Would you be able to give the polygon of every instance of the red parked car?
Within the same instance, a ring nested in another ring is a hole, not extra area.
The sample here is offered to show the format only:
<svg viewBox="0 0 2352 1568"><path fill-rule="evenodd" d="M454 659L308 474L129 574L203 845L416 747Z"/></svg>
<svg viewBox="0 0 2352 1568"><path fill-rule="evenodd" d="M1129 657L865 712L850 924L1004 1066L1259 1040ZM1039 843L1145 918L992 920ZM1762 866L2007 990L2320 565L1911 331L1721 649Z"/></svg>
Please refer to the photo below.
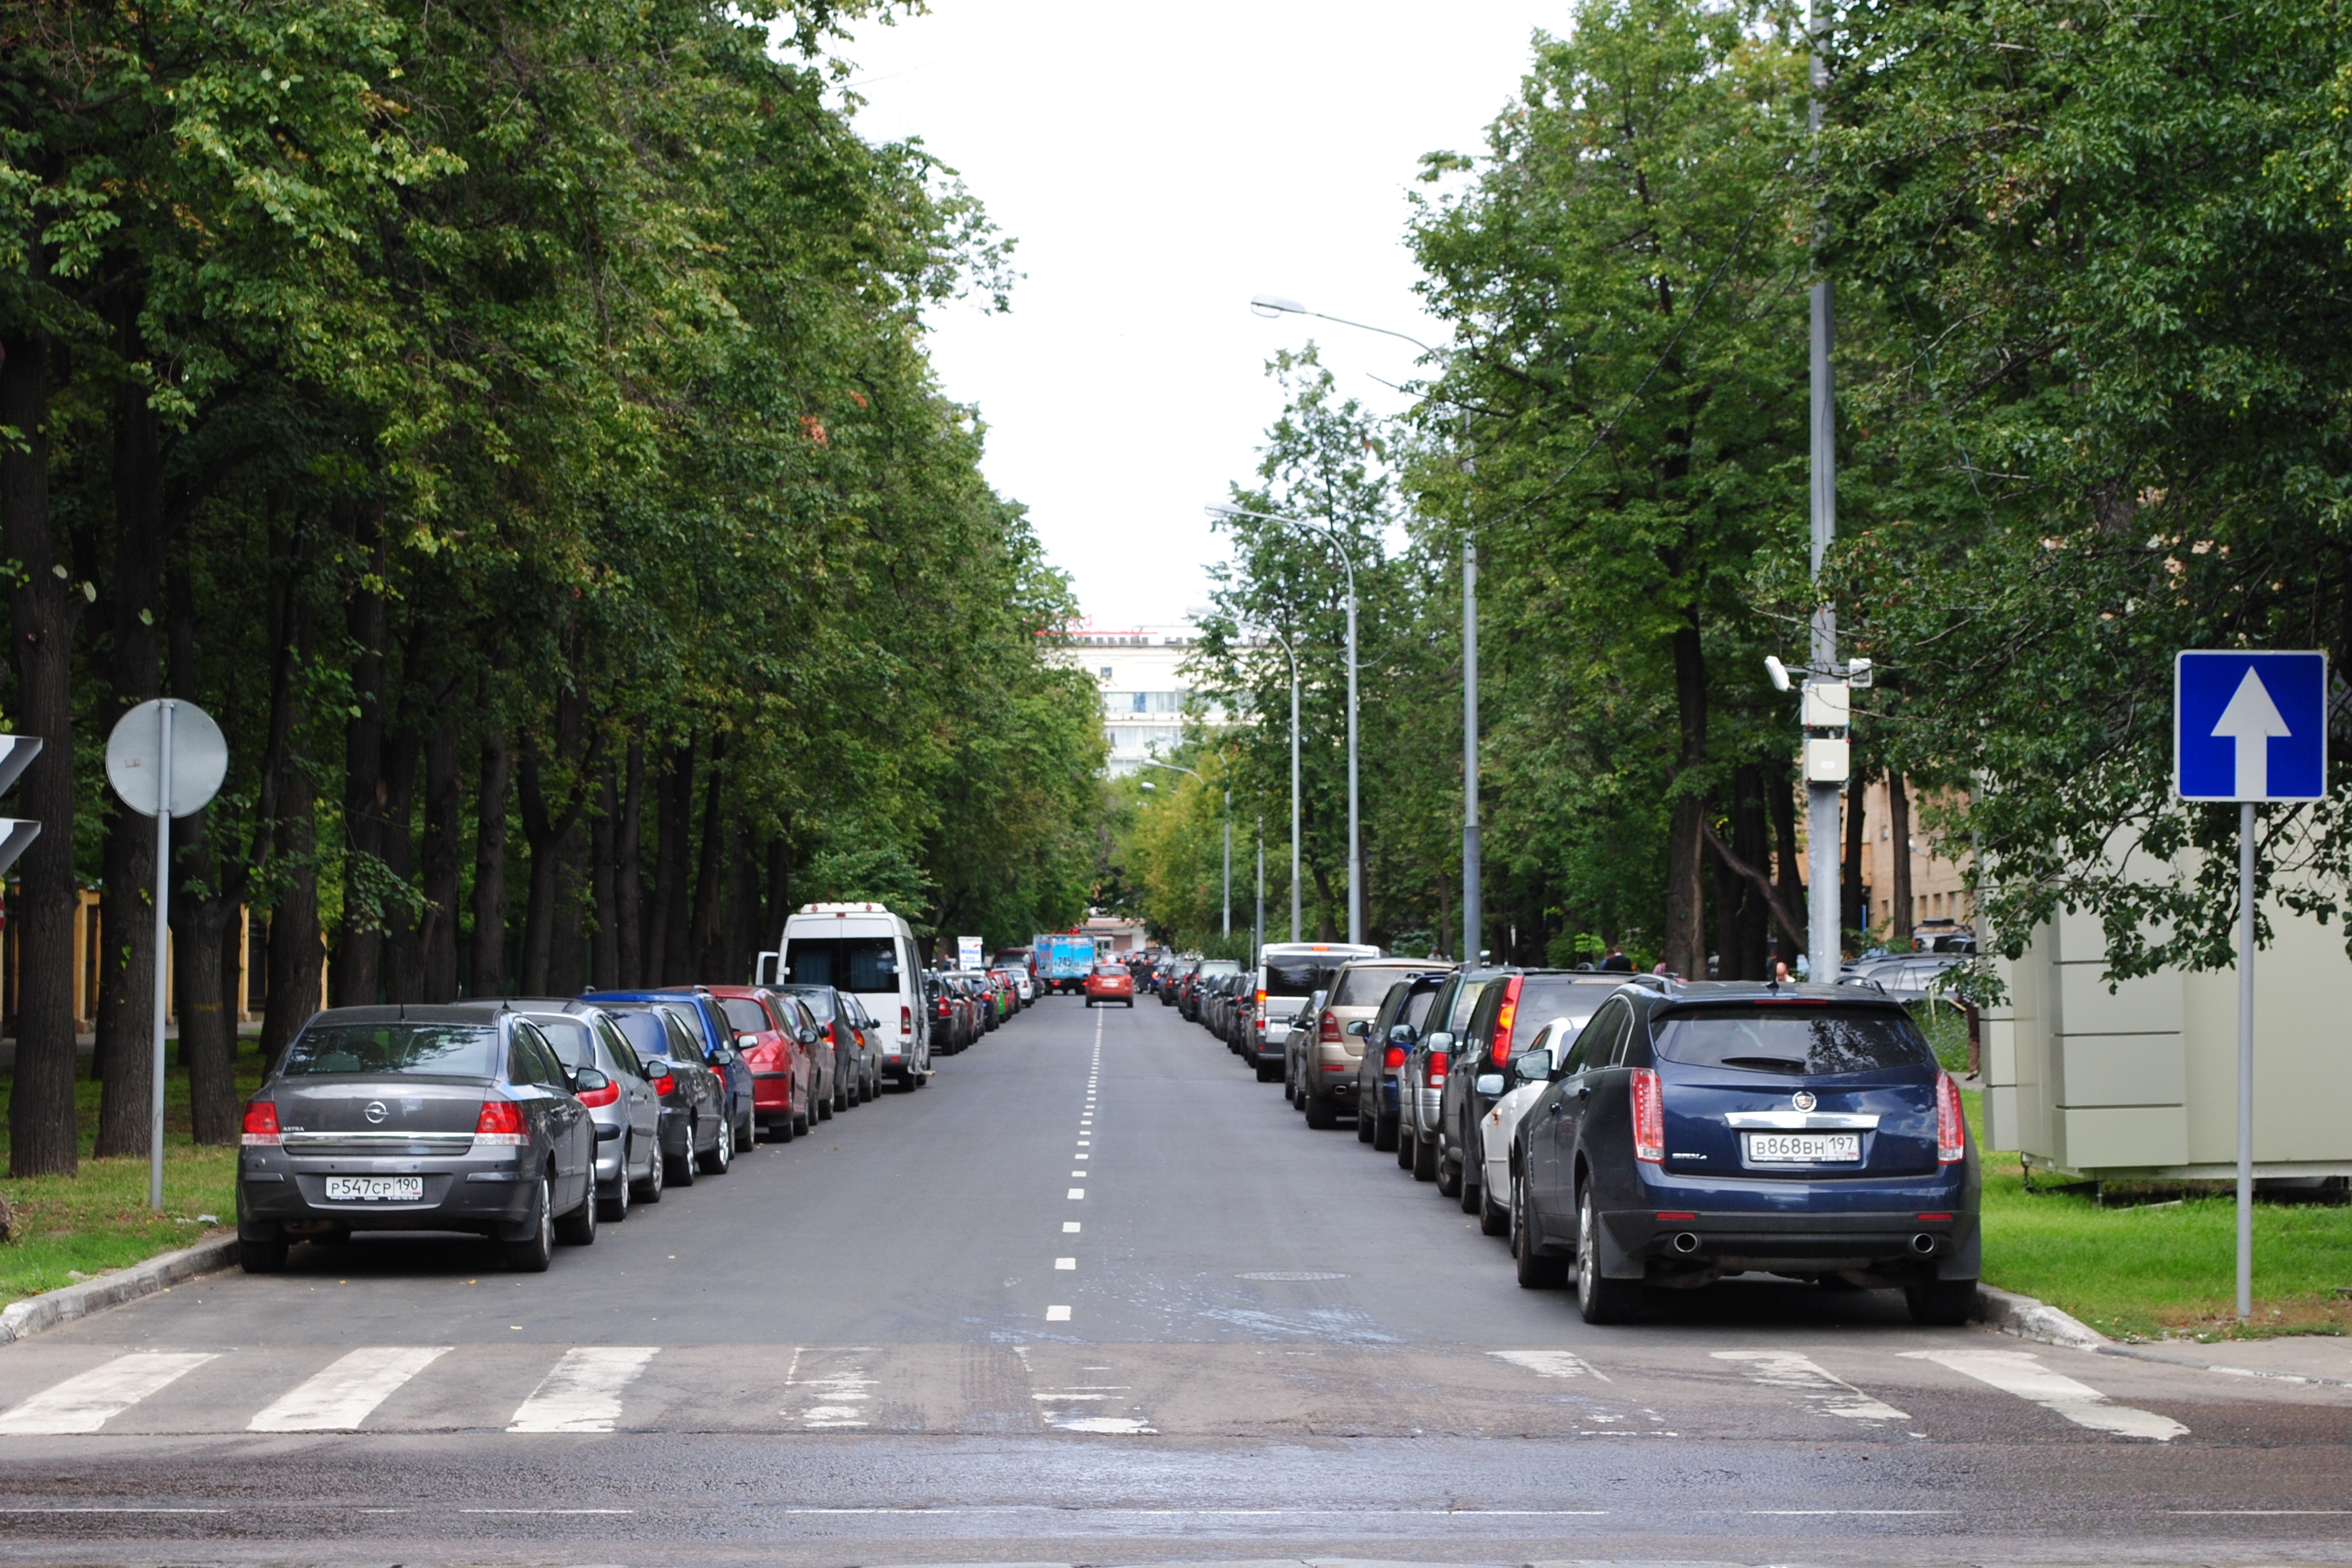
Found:
<svg viewBox="0 0 2352 1568"><path fill-rule="evenodd" d="M815 1043L814 1028L795 1007L787 1012L785 1000L747 985L711 985L705 988L716 999L735 1036L737 1048L752 1073L754 1125L782 1142L808 1131L816 1101L816 1072L812 1049Z"/></svg>
<svg viewBox="0 0 2352 1568"><path fill-rule="evenodd" d="M1116 1000L1131 1009L1134 1005L1134 981L1126 964L1121 962L1096 963L1084 983L1084 994L1088 1007Z"/></svg>

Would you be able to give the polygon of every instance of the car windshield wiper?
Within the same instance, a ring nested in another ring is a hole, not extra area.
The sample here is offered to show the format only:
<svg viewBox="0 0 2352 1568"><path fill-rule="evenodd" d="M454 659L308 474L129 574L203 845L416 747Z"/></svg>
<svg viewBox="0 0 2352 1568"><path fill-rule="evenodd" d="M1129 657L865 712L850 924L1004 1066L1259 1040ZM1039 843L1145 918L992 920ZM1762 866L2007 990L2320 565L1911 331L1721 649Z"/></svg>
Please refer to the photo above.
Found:
<svg viewBox="0 0 2352 1568"><path fill-rule="evenodd" d="M1722 1059L1721 1065L1743 1069L1801 1074L1807 1065L1803 1060L1761 1057L1732 1057Z"/></svg>

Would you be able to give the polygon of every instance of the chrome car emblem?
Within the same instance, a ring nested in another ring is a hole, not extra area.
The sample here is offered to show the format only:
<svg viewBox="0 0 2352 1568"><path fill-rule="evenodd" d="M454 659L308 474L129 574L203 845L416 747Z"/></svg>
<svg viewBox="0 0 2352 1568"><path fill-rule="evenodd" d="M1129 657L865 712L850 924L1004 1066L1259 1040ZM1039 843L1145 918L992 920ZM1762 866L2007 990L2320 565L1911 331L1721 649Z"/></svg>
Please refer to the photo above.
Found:
<svg viewBox="0 0 2352 1568"><path fill-rule="evenodd" d="M1811 1111L1817 1104L1817 1099L1811 1091L1800 1090L1792 1096L1792 1104L1798 1111Z"/></svg>
<svg viewBox="0 0 2352 1568"><path fill-rule="evenodd" d="M383 1101L371 1101L364 1109L363 1115L371 1124L382 1124L388 1118L388 1110Z"/></svg>

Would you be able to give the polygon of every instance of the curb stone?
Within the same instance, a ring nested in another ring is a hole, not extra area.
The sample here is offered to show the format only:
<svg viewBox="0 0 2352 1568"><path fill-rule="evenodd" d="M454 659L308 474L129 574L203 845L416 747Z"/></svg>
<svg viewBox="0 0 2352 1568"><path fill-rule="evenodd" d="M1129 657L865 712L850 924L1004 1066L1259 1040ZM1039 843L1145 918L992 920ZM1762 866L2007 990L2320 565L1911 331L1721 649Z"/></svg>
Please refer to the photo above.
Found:
<svg viewBox="0 0 2352 1568"><path fill-rule="evenodd" d="M159 1255L141 1263L101 1277L19 1300L0 1310L0 1344L8 1343L166 1289L177 1283L230 1267L236 1259L236 1237L233 1232L190 1247Z"/></svg>
<svg viewBox="0 0 2352 1568"><path fill-rule="evenodd" d="M2062 1310L2032 1298L1979 1284L1976 1319L1993 1331L2041 1342L2089 1351L2100 1351L2112 1347L2113 1342Z"/></svg>

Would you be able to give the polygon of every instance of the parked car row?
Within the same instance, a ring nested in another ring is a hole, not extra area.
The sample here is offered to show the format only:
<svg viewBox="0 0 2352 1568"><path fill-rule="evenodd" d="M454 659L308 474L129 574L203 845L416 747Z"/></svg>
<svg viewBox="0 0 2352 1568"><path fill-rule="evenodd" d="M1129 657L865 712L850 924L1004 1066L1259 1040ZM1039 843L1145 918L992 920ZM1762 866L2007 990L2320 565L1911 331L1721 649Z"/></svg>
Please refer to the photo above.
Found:
<svg viewBox="0 0 2352 1568"><path fill-rule="evenodd" d="M1507 1238L1520 1285L1557 1288L1574 1272L1579 1307L1589 1322L1636 1318L1654 1290L1698 1289L1727 1275L1761 1271L1834 1289L1901 1289L1916 1321L1957 1324L1973 1309L1979 1259L1978 1159L1957 1088L1899 1001L1871 987L1698 982L1620 973L1440 964L1328 944L1267 946L1259 970L1185 974L1181 1005L1268 1081L1278 1079L1309 1130L1352 1121L1358 1137L1480 1218L1485 1234Z"/></svg>
<svg viewBox="0 0 2352 1568"><path fill-rule="evenodd" d="M903 921L880 934L847 930L845 917L796 945L789 923L780 964L761 954L764 983L594 992L572 998L487 998L445 1005L395 1005L325 1009L309 1019L246 1107L236 1187L239 1257L248 1273L282 1269L295 1243L336 1247L359 1231L467 1232L494 1240L509 1268L545 1270L556 1244L592 1245L600 1223L625 1222L635 1205L659 1203L667 1188L724 1173L763 1136L780 1145L877 1097L893 1081L910 1092L929 1080L932 1043L952 1055L1024 1005L1024 987L1007 972L919 972ZM851 910L868 917L877 906L811 906L792 919Z"/></svg>

